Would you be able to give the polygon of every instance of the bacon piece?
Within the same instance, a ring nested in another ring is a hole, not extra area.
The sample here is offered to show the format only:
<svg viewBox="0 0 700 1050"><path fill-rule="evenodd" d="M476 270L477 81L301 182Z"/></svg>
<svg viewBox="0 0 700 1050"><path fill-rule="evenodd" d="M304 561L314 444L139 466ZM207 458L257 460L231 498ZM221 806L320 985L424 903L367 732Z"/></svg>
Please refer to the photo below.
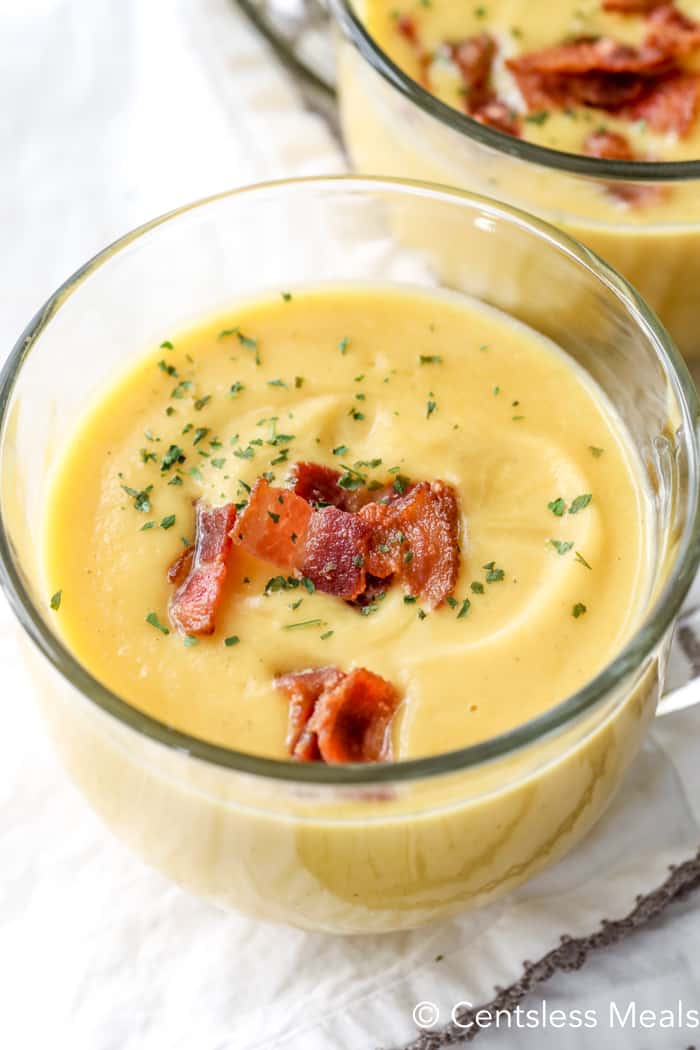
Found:
<svg viewBox="0 0 700 1050"><path fill-rule="evenodd" d="M574 41L527 53L507 60L506 65L513 73L536 73L543 76L554 75L580 75L592 73L623 74L635 74L654 76L672 67L669 57L659 48L646 45L636 47L605 37L592 38L584 37Z"/></svg>
<svg viewBox="0 0 700 1050"><path fill-rule="evenodd" d="M687 16L671 3L665 3L661 6L655 5L648 18L649 29L645 41L646 47L658 49L666 55L676 58L688 55L700 46L700 24Z"/></svg>
<svg viewBox="0 0 700 1050"><path fill-rule="evenodd" d="M187 577L190 573L195 549L193 545L190 545L171 563L167 570L167 574L169 582L175 585L181 584Z"/></svg>
<svg viewBox="0 0 700 1050"><path fill-rule="evenodd" d="M274 686L287 694L290 700L287 747L292 756L303 761L321 760L330 763L362 762L391 760L392 752L389 728L400 698L393 685L378 675L363 668L356 669L347 674L333 667L324 667L317 669L287 673L274 679Z"/></svg>
<svg viewBox="0 0 700 1050"><path fill-rule="evenodd" d="M400 699L394 686L378 675L363 668L352 671L333 687L324 691L317 703L307 727L316 734L320 755L325 762L334 764L354 762L390 761L393 757L389 728Z"/></svg>
<svg viewBox="0 0 700 1050"><path fill-rule="evenodd" d="M585 155L602 159L621 160L628 161L634 159L634 154L629 142L625 136L616 132L605 130L598 130L590 133L585 140L583 148Z"/></svg>
<svg viewBox="0 0 700 1050"><path fill-rule="evenodd" d="M496 51L496 43L489 33L482 33L448 45L451 59L459 69L464 86L466 108L469 113L480 107L489 97L489 84L493 59Z"/></svg>
<svg viewBox="0 0 700 1050"><path fill-rule="evenodd" d="M360 515L372 528L372 538L367 560L367 569L370 574L381 578L396 573L405 583L411 593L424 599L433 607L438 606L455 589L459 566L459 549L458 536L459 514L456 496L453 487L438 480L434 483L420 482L391 505L370 504L360 510Z"/></svg>
<svg viewBox="0 0 700 1050"><path fill-rule="evenodd" d="M583 150L586 155L604 159L629 161L636 159L630 144L625 136L619 133L606 130L590 132L584 143ZM663 192L663 187L653 184L639 183L611 182L606 185L607 191L624 203L639 206L657 201Z"/></svg>
<svg viewBox="0 0 700 1050"><path fill-rule="evenodd" d="M212 508L200 500L196 506L196 537L189 572L172 597L169 606L169 616L174 628L187 635L207 635L213 633L215 625L215 614L221 599L231 547L230 532L236 517L236 508L232 503Z"/></svg>
<svg viewBox="0 0 700 1050"><path fill-rule="evenodd" d="M671 71L675 65L673 57L658 47L645 44L638 48L607 38L583 38L573 42L559 45L509 59L506 64L513 74L529 109L562 108L569 105L582 104L607 109L615 109L638 98L648 85L650 79Z"/></svg>
<svg viewBox="0 0 700 1050"><path fill-rule="evenodd" d="M607 12L613 12L627 14L645 14L667 2L667 0L603 0L603 10Z"/></svg>
<svg viewBox="0 0 700 1050"><path fill-rule="evenodd" d="M339 484L342 474L333 468L310 462L301 461L292 465L291 476L294 480L294 492L310 503L323 506L334 506L347 511L357 511L369 497L368 490L363 486L358 489L347 489Z"/></svg>
<svg viewBox="0 0 700 1050"><path fill-rule="evenodd" d="M517 137L521 136L521 123L519 115L515 112L502 101L494 97L485 101L471 112L472 117L479 122L507 134Z"/></svg>
<svg viewBox="0 0 700 1050"><path fill-rule="evenodd" d="M430 54L423 48L415 20L411 16L403 14L399 16L396 21L397 28L399 33L413 48L419 63L420 71L420 81L425 88L430 90L429 76L429 68L431 60Z"/></svg>
<svg viewBox="0 0 700 1050"><path fill-rule="evenodd" d="M286 744L289 754L303 761L312 761L320 758L316 734L307 727L315 705L325 689L332 688L342 679L343 675L337 668L328 666L321 668L289 673L278 676L274 679L274 686L286 693L290 701Z"/></svg>
<svg viewBox="0 0 700 1050"><path fill-rule="evenodd" d="M251 492L248 504L240 515L232 538L252 555L286 569L299 569L304 558L306 538L313 511L309 504L291 490L270 486L266 479L260 478L255 484Z"/></svg>
<svg viewBox="0 0 700 1050"><path fill-rule="evenodd" d="M382 579L366 572L365 585L364 589L350 604L360 608L365 608L385 596L387 589L392 582L392 574Z"/></svg>
<svg viewBox="0 0 700 1050"><path fill-rule="evenodd" d="M633 121L644 120L650 129L661 134L672 132L682 137L687 134L694 122L697 115L700 92L700 73L679 73L658 81L645 92L642 97L620 111L619 115Z"/></svg>
<svg viewBox="0 0 700 1050"><path fill-rule="evenodd" d="M365 566L372 529L360 516L346 512L334 507L327 507L313 512L305 540L305 552L301 570L315 585L318 590L349 600L356 598L365 589Z"/></svg>
<svg viewBox="0 0 700 1050"><path fill-rule="evenodd" d="M366 563L367 571L371 576L383 579L401 572L406 539L402 534L399 521L400 511L397 505L400 500L394 500L393 504L379 503L368 504L358 512L371 528L371 536Z"/></svg>

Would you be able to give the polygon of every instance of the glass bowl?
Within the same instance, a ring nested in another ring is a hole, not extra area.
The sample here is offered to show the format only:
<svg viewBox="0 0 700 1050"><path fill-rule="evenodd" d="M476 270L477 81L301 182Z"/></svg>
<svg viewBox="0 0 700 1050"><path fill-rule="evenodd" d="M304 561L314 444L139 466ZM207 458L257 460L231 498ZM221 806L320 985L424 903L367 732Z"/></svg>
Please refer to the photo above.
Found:
<svg viewBox="0 0 700 1050"><path fill-rule="evenodd" d="M566 853L599 818L640 746L657 706L673 624L699 561L697 402L694 387L670 339L635 291L587 249L538 220L484 198L418 183L343 177L276 183L225 193L166 215L123 237L74 274L31 320L0 374L0 576L16 616L41 708L66 768L91 805L133 850L184 887L226 908L281 922L341 933L378 932L410 928L483 903L511 889ZM337 284L360 280L462 290L524 322L558 343L600 384L624 421L650 479L655 535L652 594L633 637L603 670L544 714L497 737L447 754L386 765L324 766L264 758L215 746L147 716L92 676L65 646L52 618L41 562L44 508L53 467L79 413L147 347L240 298L321 281Z"/></svg>
<svg viewBox="0 0 700 1050"><path fill-rule="evenodd" d="M422 179L493 196L533 213L585 242L636 286L667 327L687 358L700 357L700 166L700 161L666 162L612 161L557 151L518 139L486 126L444 104L396 66L366 30L361 19L362 0L328 0L341 31L338 52L338 89L343 137L354 167L361 173ZM608 191L612 182L623 192L633 186L659 187L658 201L632 208Z"/></svg>

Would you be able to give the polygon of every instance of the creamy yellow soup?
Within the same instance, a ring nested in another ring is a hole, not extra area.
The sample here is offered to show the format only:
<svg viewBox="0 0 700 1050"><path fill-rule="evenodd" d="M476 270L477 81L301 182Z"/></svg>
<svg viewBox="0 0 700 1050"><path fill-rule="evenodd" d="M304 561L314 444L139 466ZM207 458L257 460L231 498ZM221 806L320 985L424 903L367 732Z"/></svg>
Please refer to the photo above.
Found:
<svg viewBox="0 0 700 1050"><path fill-rule="evenodd" d="M169 333L87 411L57 467L45 523L46 584L61 631L75 655L95 676L130 703L172 726L218 744L260 755L284 757L288 702L272 685L277 673L317 666L366 667L395 684L403 700L393 724L395 758L435 754L486 739L539 714L584 684L611 659L635 626L648 592L653 545L643 473L620 423L602 393L563 352L520 324L461 297L406 288L336 287L291 291L239 306L188 331ZM461 511L461 564L454 600L433 610L409 599L397 583L365 613L329 595L299 587L272 590L266 585L280 570L234 547L215 632L211 637L184 638L168 624L169 584L165 570L194 537L194 501L245 503L248 489L261 474L283 486L296 459L355 469L373 481L441 479L455 486Z"/></svg>
<svg viewBox="0 0 700 1050"><path fill-rule="evenodd" d="M511 72L506 68L506 60L582 37L603 37L640 47L650 26L644 14L625 14L603 10L602 0L561 0L555 4L525 3L521 0L487 0L483 3L457 3L452 0L431 0L427 4L417 0L363 0L367 29L391 58L415 80L423 79L417 48L398 30L400 16L407 16L413 21L422 47L434 57L430 65L430 86L433 94L456 109L465 112L464 82L454 62L441 52L441 46L486 32L493 36L498 48L493 68L493 90L522 120L520 127L522 137L541 146L573 153L582 153L586 136L600 127L626 135L637 158L672 161L700 159L700 113L685 135L655 132L646 121L625 119L607 110L580 104L561 108L540 108L530 113ZM700 0L679 0L675 7L686 15L700 22ZM682 59L683 68L700 69L700 50Z"/></svg>

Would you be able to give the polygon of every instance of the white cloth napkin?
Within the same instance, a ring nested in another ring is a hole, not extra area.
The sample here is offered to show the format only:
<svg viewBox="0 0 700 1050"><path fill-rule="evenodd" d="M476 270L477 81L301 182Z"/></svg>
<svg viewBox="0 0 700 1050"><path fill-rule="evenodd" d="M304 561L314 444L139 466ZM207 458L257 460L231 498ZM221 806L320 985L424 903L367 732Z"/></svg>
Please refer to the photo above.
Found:
<svg viewBox="0 0 700 1050"><path fill-rule="evenodd" d="M690 857L700 842L700 772L695 756L693 711L667 718L656 728L606 819L570 858L506 900L482 912L419 932L379 938L345 940L269 926L217 911L171 886L116 843L83 802L57 765L35 710L13 637L9 609L0 602L0 659L3 712L0 751L0 1044L16 1050L327 1050L371 1050L403 1044L413 1036L412 1008L423 999L435 1003L444 1022L458 1001L482 1002L519 976L524 958L536 959L557 945L560 934L583 935L631 910L635 897L664 881L668 865ZM237 184L294 174L341 170L343 158L320 119L305 111L293 86L227 0L29 0L21 4L0 2L0 143L0 207L5 251L0 255L0 330L6 348L55 285L103 244L138 223L185 201ZM624 1014L631 1001L641 1009L697 1008L700 968L696 951L700 922L691 899L624 944L594 956L582 973L558 976L525 1004L537 1009L590 1009L598 1019L596 1030L542 1027L489 1030L479 1036L495 1048L683 1048L693 1041L693 1029L608 1025L611 996Z"/></svg>

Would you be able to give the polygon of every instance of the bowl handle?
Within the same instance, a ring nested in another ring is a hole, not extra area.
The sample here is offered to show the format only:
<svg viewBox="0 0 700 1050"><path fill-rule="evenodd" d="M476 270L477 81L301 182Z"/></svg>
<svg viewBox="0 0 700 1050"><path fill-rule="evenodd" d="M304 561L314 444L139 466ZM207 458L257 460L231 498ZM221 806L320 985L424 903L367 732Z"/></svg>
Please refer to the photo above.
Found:
<svg viewBox="0 0 700 1050"><path fill-rule="evenodd" d="M682 710L700 702L700 605L692 605L684 610L679 618L671 650L670 664L673 681L673 687L661 697L657 708L657 715L662 716Z"/></svg>

